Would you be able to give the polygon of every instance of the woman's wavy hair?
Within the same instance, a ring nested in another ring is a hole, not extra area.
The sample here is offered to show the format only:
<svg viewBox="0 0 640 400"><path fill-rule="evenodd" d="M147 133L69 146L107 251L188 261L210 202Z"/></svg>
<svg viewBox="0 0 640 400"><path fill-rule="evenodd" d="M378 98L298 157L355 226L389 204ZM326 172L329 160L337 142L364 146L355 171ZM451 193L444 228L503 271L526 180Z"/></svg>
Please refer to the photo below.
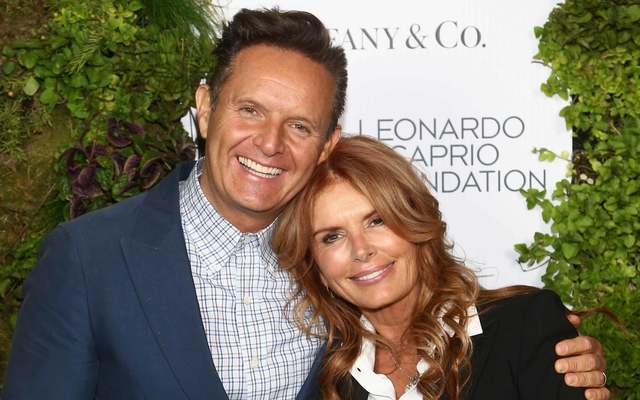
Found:
<svg viewBox="0 0 640 400"><path fill-rule="evenodd" d="M339 399L339 386L350 381L349 372L359 353L363 337L368 337L376 342L378 346L391 346L382 336L367 332L361 327L359 309L342 298L336 297L324 286L312 254L312 212L317 194L336 182L346 182L367 198L388 227L398 235L414 244L418 274L419 294L409 329L404 338L417 345L418 357L427 361L430 367L420 380L418 388L425 399L437 399L445 392L452 400L458 399L462 390L470 375L471 342L465 328L468 318L467 309L476 302L479 294L479 284L473 273L451 255L451 247L445 239L446 225L442 220L437 201L430 193L424 181L407 160L387 146L371 138L356 136L341 139L327 159L318 166L309 183L283 212L275 229L272 244L282 266L290 272L297 285L297 294L289 305L294 307L297 322L308 335L326 331L329 351L325 357L319 376L323 399ZM456 334L449 336L440 321L444 322Z"/></svg>

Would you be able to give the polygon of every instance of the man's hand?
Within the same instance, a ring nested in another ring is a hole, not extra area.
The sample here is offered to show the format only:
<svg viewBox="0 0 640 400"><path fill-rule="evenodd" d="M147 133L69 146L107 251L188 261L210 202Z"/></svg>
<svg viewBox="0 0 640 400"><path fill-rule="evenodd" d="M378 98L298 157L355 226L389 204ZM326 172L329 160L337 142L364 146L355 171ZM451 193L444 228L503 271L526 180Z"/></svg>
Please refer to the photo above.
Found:
<svg viewBox="0 0 640 400"><path fill-rule="evenodd" d="M558 373L565 374L564 378L567 385L575 387L586 387L585 396L587 400L605 400L609 399L610 393L608 389L604 387L606 363L600 342L592 337L584 336L580 336L573 339L564 340L556 344L556 354L562 358L558 359L555 364L555 368ZM570 313L567 317L574 327L579 327L580 323L580 318Z"/></svg>

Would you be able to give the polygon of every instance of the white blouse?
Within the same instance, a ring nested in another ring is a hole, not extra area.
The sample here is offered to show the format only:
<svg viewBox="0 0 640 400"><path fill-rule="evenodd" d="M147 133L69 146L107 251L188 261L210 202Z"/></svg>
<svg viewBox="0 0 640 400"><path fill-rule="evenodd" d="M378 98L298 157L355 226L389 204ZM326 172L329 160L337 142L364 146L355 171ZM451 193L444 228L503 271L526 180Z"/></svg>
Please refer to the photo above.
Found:
<svg viewBox="0 0 640 400"><path fill-rule="evenodd" d="M375 359L375 345L371 340L364 338L362 342L360 353L350 371L351 374L358 382L369 394L368 400L395 400L396 396L394 387L392 382L385 374L379 374L374 371ZM466 328L467 332L471 337L482 333L482 328L475 305L467 309L468 321ZM405 392L400 398L400 400L422 400L422 396L415 387L410 390ZM364 328L370 332L375 332L375 329L369 320L363 315L360 320ZM422 359L417 363L416 369L420 375L424 374L428 368L427 362ZM453 332L448 326L443 325L446 332L452 337ZM441 318L439 323L444 324Z"/></svg>

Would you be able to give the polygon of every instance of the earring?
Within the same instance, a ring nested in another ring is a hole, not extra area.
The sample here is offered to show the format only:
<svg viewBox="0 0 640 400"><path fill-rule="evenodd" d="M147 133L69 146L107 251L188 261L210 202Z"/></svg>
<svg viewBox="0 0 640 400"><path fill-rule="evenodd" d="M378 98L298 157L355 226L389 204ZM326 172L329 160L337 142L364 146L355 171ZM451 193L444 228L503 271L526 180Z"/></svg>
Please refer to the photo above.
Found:
<svg viewBox="0 0 640 400"><path fill-rule="evenodd" d="M326 291L330 294L328 295L333 299L335 298L335 294L333 292L328 286L329 285L325 285L325 287Z"/></svg>

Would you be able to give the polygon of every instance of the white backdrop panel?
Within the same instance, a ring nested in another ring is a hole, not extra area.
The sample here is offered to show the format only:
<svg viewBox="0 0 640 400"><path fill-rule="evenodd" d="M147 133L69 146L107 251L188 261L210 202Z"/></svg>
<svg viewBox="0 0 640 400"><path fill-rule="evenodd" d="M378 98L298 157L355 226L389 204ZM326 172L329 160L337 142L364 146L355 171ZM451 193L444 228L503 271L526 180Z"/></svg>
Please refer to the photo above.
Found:
<svg viewBox="0 0 640 400"><path fill-rule="evenodd" d="M484 286L492 288L517 283L539 285L543 267L525 271L516 261L515 243L529 241L535 231L547 230L536 211L527 211L524 200L517 190L521 188L553 189L555 182L564 176L565 165L558 163L540 163L531 151L535 147L545 147L558 152L570 150L571 140L558 113L563 104L562 100L546 98L538 89L549 73L547 68L531 61L538 47L532 27L543 24L557 0L514 2L494 0L460 0L444 2L424 2L397 0L393 2L371 1L231 0L222 10L228 19L241 8L269 7L277 5L282 9L299 9L312 12L321 19L330 30L334 42L345 47L349 64L349 85L346 111L341 123L345 131L354 134L367 134L384 141L412 160L413 164L424 173L439 201L457 254L476 272Z"/></svg>

